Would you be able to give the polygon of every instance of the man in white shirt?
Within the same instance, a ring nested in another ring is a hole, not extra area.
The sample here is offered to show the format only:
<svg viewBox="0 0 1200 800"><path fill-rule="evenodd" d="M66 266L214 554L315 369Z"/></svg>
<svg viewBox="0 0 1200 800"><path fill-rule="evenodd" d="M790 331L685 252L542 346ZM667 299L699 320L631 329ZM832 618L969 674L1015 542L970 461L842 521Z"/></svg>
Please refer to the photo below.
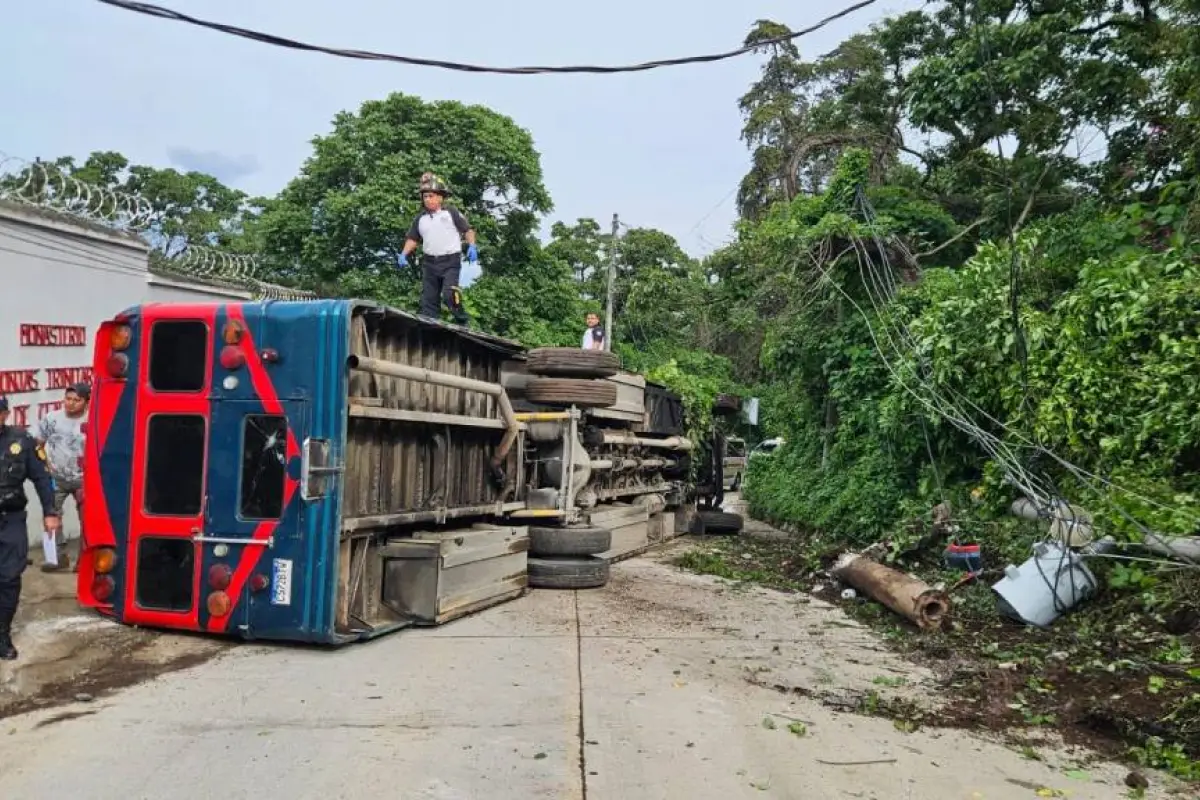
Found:
<svg viewBox="0 0 1200 800"><path fill-rule="evenodd" d="M605 343L604 339L605 333L603 329L600 325L599 315L594 312L589 312L586 317L587 327L583 335L582 342L582 349L592 349L601 350L605 349Z"/></svg>
<svg viewBox="0 0 1200 800"><path fill-rule="evenodd" d="M463 215L455 208L443 208L444 199L450 192L445 182L431 173L425 173L421 179L419 190L424 209L412 223L398 260L400 268L408 266L408 256L420 245L423 251L422 268L422 286L419 315L433 319L439 318L440 299L444 299L455 321L462 326L468 324L469 319L463 307L459 284L462 262L462 246L464 238L468 244L467 259L473 264L478 261L475 233Z"/></svg>
<svg viewBox="0 0 1200 800"><path fill-rule="evenodd" d="M45 448L49 470L54 482L54 508L45 511L61 518L68 497L74 501L76 513L82 531L84 432L91 387L85 383L78 383L65 390L62 408L48 414L38 422L35 437L39 445ZM58 553L57 566L43 565L43 572L69 569L69 559L65 551L66 540L63 528L59 526L56 537Z"/></svg>

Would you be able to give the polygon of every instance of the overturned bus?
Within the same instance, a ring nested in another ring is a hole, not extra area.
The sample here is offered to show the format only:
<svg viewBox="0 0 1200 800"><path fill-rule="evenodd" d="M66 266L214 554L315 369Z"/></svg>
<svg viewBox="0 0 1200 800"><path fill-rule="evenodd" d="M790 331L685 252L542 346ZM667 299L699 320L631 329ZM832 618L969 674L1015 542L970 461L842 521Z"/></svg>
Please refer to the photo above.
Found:
<svg viewBox="0 0 1200 800"><path fill-rule="evenodd" d="M621 367L612 353L561 348L527 351L515 342L443 324L365 301L325 300L226 304L149 304L132 308L102 325L97 336L85 466L85 532L77 585L80 602L127 624L212 632L250 638L344 643L415 625L437 624L518 596L531 587L589 588L605 584L610 562L685 531L696 511L680 398Z"/></svg>

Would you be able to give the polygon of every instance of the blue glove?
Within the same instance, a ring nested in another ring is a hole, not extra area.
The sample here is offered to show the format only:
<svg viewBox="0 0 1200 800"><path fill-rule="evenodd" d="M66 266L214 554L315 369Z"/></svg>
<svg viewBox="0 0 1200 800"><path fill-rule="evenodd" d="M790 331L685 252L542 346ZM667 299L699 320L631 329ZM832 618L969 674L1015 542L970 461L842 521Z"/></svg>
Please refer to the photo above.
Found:
<svg viewBox="0 0 1200 800"><path fill-rule="evenodd" d="M406 254L401 253L398 258L398 266L402 268L407 267L409 263Z"/></svg>
<svg viewBox="0 0 1200 800"><path fill-rule="evenodd" d="M468 261L473 264L478 261L478 253L477 248L475 244L468 245L467 254Z"/></svg>

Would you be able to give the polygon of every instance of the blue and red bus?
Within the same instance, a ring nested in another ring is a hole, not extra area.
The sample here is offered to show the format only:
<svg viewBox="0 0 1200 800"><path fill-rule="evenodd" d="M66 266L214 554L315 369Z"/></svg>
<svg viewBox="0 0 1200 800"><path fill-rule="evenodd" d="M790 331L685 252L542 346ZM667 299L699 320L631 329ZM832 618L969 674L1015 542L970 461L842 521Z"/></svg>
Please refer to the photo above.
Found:
<svg viewBox="0 0 1200 800"><path fill-rule="evenodd" d="M594 513L628 507L653 515L687 500L677 457L690 446L674 429L657 434L642 411L643 395L624 401L637 376L614 376L623 394L597 399L593 380L577 405L568 398L554 406L510 400L528 354L516 343L359 300L147 305L130 308L100 326L95 346L93 391L85 459L85 522L77 588L80 601L126 624L263 638L342 643L416 624L436 624L519 595L528 589L528 525L582 524ZM576 468L547 470L554 458ZM558 380L555 399L573 382ZM659 504L633 503L644 497L663 498Z"/></svg>

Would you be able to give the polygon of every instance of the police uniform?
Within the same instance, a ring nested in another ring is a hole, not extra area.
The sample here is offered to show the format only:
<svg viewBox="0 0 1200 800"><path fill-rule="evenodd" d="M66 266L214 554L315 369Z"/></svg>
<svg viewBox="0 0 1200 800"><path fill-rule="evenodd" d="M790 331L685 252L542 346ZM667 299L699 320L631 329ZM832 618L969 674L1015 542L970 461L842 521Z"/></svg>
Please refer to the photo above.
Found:
<svg viewBox="0 0 1200 800"><path fill-rule="evenodd" d="M0 659L11 660L18 656L11 639L11 625L17 609L21 590L21 577L27 565L28 554L27 503L24 487L26 479L33 482L43 509L51 510L47 516L53 517L54 499L54 485L45 462L45 454L26 430L0 423ZM0 397L0 413L9 411L7 398Z"/></svg>

